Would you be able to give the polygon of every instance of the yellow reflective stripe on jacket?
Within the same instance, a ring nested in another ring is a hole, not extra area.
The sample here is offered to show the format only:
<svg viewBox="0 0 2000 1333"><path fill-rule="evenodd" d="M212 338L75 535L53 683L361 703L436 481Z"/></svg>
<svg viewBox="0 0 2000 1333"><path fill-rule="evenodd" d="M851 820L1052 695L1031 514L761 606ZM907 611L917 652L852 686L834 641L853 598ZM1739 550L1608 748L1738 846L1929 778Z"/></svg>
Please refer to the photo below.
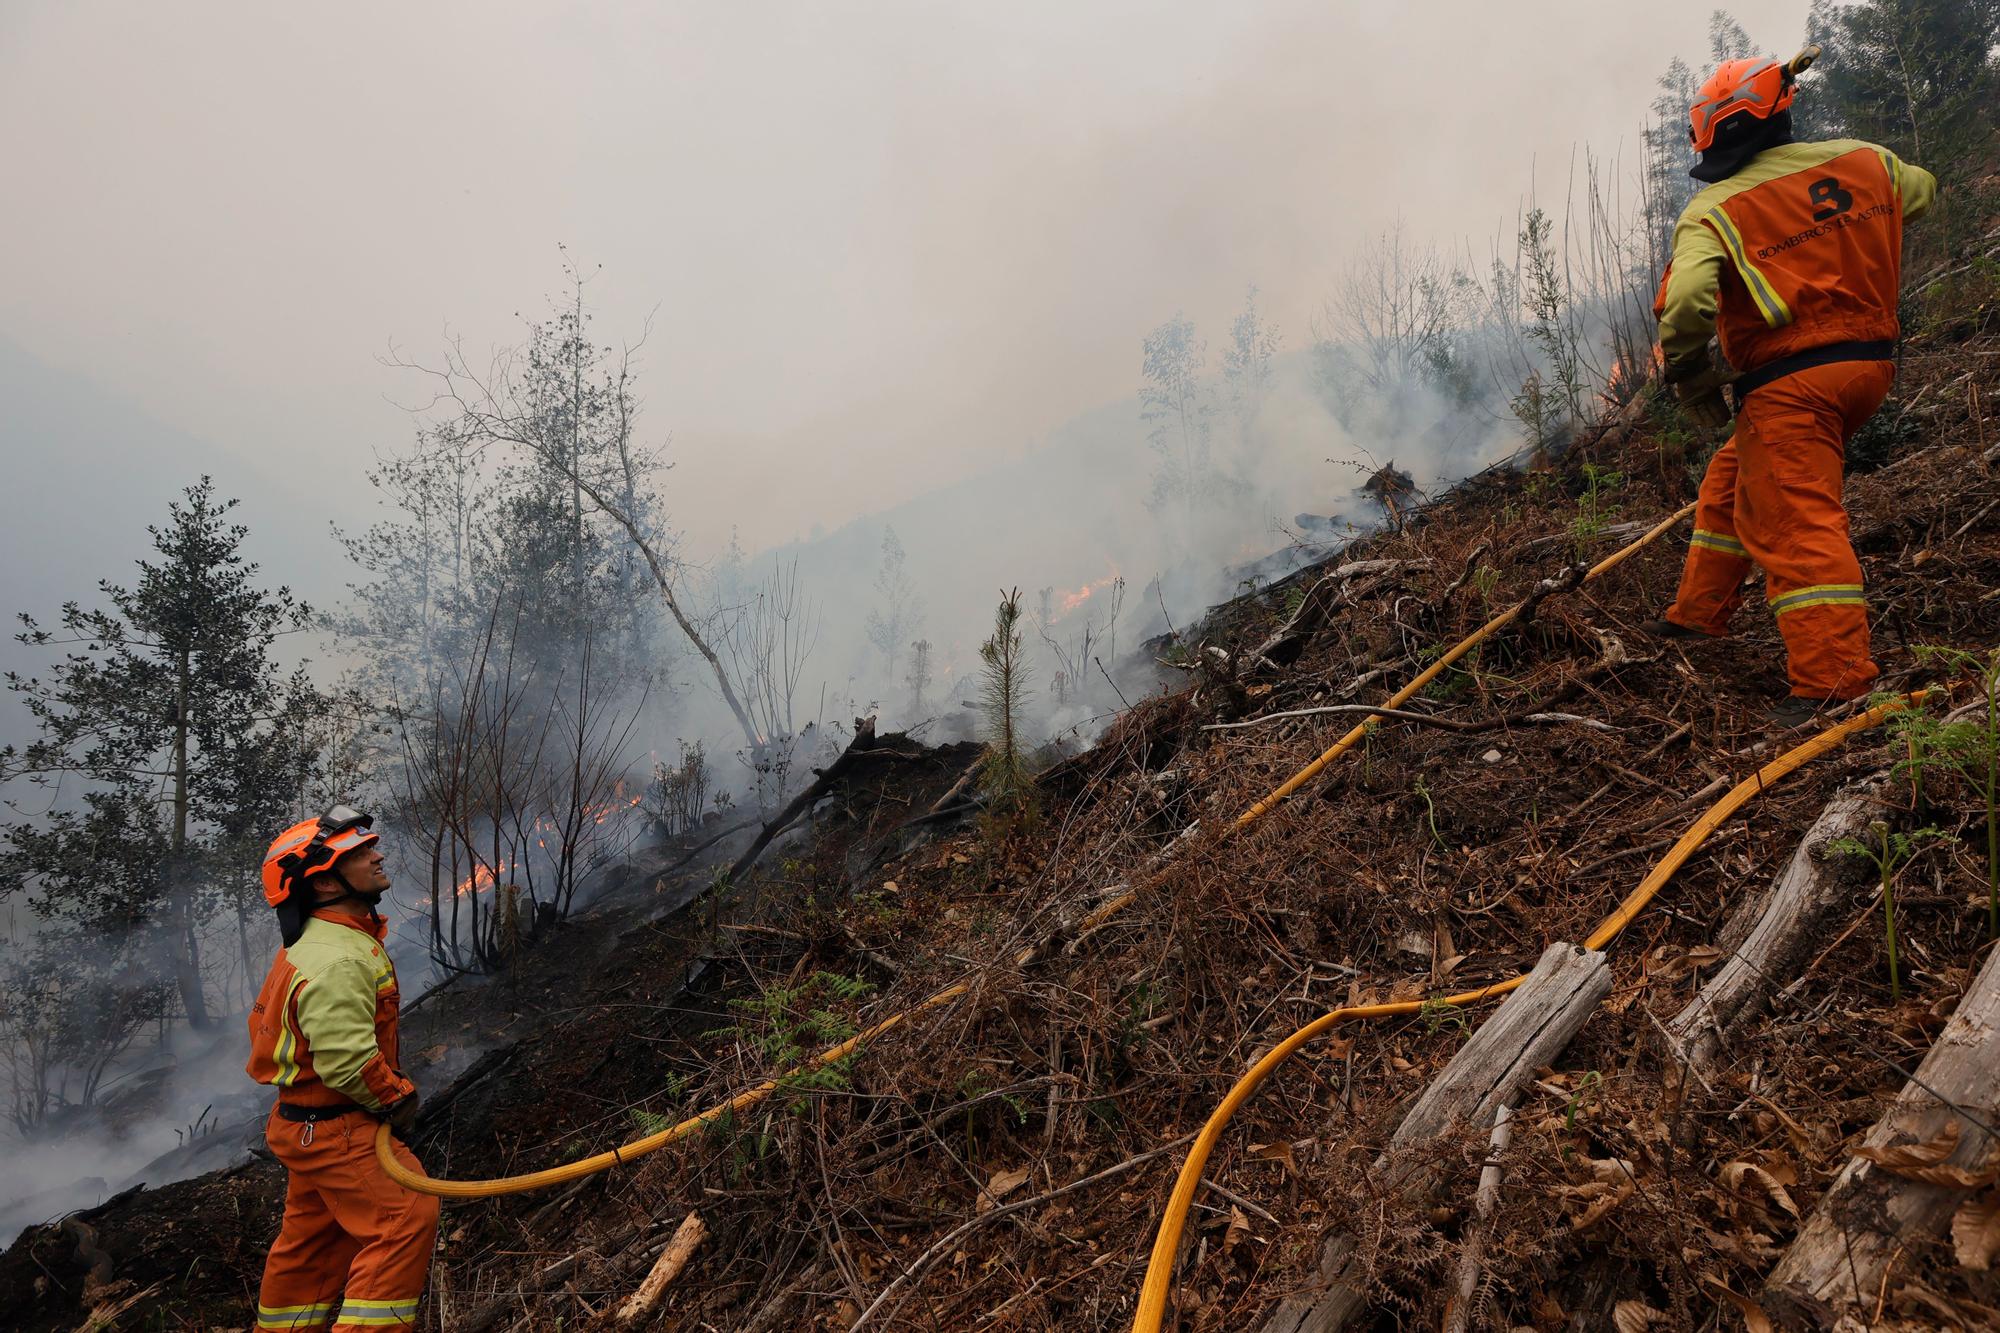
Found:
<svg viewBox="0 0 2000 1333"><path fill-rule="evenodd" d="M1865 604L1862 584L1836 584L1832 585L1815 585L1799 589L1770 600L1769 605L1775 616L1809 606L1829 604Z"/></svg>
<svg viewBox="0 0 2000 1333"><path fill-rule="evenodd" d="M1790 324L1794 318L1791 309L1778 295L1759 269L1750 261L1740 233L1735 224L1720 205L1703 215L1702 221L1714 229L1722 241L1731 261L1743 280L1767 325L1776 328Z"/></svg>
<svg viewBox="0 0 2000 1333"><path fill-rule="evenodd" d="M1695 529L1690 539L1690 545L1703 547L1731 555L1746 556L1748 552L1744 545L1733 536L1700 529Z"/></svg>
<svg viewBox="0 0 2000 1333"><path fill-rule="evenodd" d="M307 978L302 975L295 975L286 991L279 1016L281 1034L273 1055L277 1070L274 1086L287 1087L296 1083L301 1071L298 1061L298 1031L294 1025L293 1004L301 988L306 984Z"/></svg>
<svg viewBox="0 0 2000 1333"><path fill-rule="evenodd" d="M1902 200L1901 163L1894 153L1878 147L1877 152L1883 163L1898 201Z"/></svg>

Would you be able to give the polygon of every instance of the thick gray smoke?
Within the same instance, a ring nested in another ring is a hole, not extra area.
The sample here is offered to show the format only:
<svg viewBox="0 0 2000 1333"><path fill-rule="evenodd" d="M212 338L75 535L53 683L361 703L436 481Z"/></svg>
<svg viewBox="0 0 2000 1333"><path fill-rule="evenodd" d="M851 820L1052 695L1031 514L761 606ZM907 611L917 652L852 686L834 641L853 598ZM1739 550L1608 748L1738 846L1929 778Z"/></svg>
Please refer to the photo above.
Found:
<svg viewBox="0 0 2000 1333"><path fill-rule="evenodd" d="M789 572L815 632L789 693L806 760L865 710L939 740L968 734L977 654L1001 589L1023 590L1038 737L1085 737L1144 676L1104 679L1147 638L1377 520L1355 487L1386 463L1432 489L1513 448L1520 432L1503 407L1406 382L1396 403L1333 396L1312 347L1333 292L1372 239L1402 225L1416 245L1514 234L1524 194L1555 198L1576 148L1636 143L1654 78L1670 56L1704 50L1702 12L1548 0L1524 8L1451 0L1422 7L940 4L612 7L506 3L412 6L371 1L328 11L79 4L0 8L0 150L12 185L0 266L0 444L18 504L0 530L0 609L40 613L129 573L170 495L205 472L238 497L266 577L329 607L353 575L326 526L361 527L377 506L362 473L410 442L410 379L380 364L386 341L423 360L445 335L477 348L512 343L561 283L557 240L588 274L598 337L635 343L646 438L671 441L661 491L694 590L720 618L745 614L768 579ZM106 1087L147 1111L55 1142L0 1142L0 1231L96 1201L146 1167L154 1184L238 1149L203 1127L256 1112L235 1017L211 1035L141 1033ZM713 749L717 782L755 806L742 737L693 655L664 629L659 678L627 751L637 777L699 738ZM1209 351L1188 391L1206 404L1200 467L1146 398L1142 343L1182 308ZM1246 398L1223 365L1248 283L1280 338L1265 382ZM1736 10L1759 39L1788 43L1803 27L1805 0L1757 0ZM428 973L416 923L402 919L395 950L412 992ZM886 537L902 550L903 614L884 587ZM344 667L354 647L299 642L285 651ZM0 700L0 743L23 737L26 712ZM1155 473L1178 455L1184 483L1156 504ZM8 642L3 664L32 671L41 660ZM928 680L912 684L916 642L928 644Z"/></svg>

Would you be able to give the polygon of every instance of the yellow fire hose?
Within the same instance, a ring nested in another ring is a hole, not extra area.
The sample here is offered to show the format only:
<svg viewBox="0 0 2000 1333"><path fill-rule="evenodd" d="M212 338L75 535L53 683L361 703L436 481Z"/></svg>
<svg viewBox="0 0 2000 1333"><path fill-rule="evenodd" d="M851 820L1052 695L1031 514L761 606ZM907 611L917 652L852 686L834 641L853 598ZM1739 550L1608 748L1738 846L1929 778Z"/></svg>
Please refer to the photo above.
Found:
<svg viewBox="0 0 2000 1333"><path fill-rule="evenodd" d="M1160 1333L1172 1284L1172 1276L1186 1219L1208 1159L1226 1124L1276 1068L1312 1040L1348 1020L1414 1015L1430 1004L1467 1006L1510 993L1527 979L1524 973L1484 987L1429 1001L1403 1001L1334 1009L1294 1032L1255 1063L1227 1093L1192 1144L1161 1219L1133 1326L1133 1333ZM1891 714L1925 697L1922 690L1880 705L1824 731L1775 758L1727 792L1689 828L1624 901L1587 938L1583 947L1599 950L1627 926L1713 832L1742 807L1784 776L1835 748L1856 733L1874 727Z"/></svg>
<svg viewBox="0 0 2000 1333"><path fill-rule="evenodd" d="M1371 716L1355 726L1323 753L1237 817L1224 833L1230 837L1256 822L1324 770L1378 725L1379 720ZM1389 698L1382 707L1399 708L1489 636L1518 619L1529 603L1524 600L1499 613L1430 665ZM1613 569L1694 512L1695 504L1688 504L1627 545L1590 567L1582 578L1586 583ZM1082 924L1086 931L1119 913L1137 897L1137 889L1113 898L1085 918Z"/></svg>
<svg viewBox="0 0 2000 1333"><path fill-rule="evenodd" d="M698 1133L726 1115L759 1105L779 1089L779 1079L767 1080L691 1118L608 1151L540 1171L486 1180L457 1181L438 1179L406 1167L394 1155L392 1134L386 1122L378 1127L375 1143L377 1159L386 1174L407 1189L440 1197L465 1199L497 1196L548 1187L619 1166ZM1379 723L1371 717L1349 731L1313 761L1237 817L1222 833L1225 839L1251 826L1331 764ZM911 1018L969 993L971 983L957 983L821 1052L787 1075L824 1067L853 1053L866 1043ZM1530 603L1525 599L1494 617L1429 666L1384 703L1387 708L1399 707L1489 636L1516 620ZM1590 568L1582 577L1586 582L1608 572L1692 514L1696 506L1689 504ZM1080 926L1087 931L1112 918L1138 897L1137 887L1111 899L1084 918ZM1503 988L1491 988L1451 1001L1460 1004L1503 992ZM1016 954L1015 965L1026 964L1036 952L1031 948ZM1208 1149L1195 1145L1204 1160ZM1164 1308L1164 1277L1159 1307ZM1225 1103L1226 1112L1232 1113L1236 1105ZM1510 990L1520 979L1502 984Z"/></svg>

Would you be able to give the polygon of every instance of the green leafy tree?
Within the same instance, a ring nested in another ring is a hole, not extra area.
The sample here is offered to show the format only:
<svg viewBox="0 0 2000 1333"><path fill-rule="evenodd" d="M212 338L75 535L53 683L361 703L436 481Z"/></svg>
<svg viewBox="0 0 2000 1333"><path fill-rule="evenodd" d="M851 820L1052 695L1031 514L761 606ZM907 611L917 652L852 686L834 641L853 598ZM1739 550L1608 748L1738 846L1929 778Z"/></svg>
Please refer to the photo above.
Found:
<svg viewBox="0 0 2000 1333"><path fill-rule="evenodd" d="M21 643L64 651L45 677L8 676L9 688L25 703L40 733L25 749L0 751L0 774L43 792L45 808L0 829L0 894L24 892L37 912L110 933L143 925L163 936L175 986L191 1024L204 1028L210 1021L202 974L200 932L218 892L202 863L218 827L265 817L262 767L242 760L285 730L278 706L286 696L270 651L281 634L307 627L309 610L285 589L263 590L241 548L247 529L227 518L237 502L219 499L206 476L169 507L168 523L150 529L157 558L141 561L135 586L100 583L101 608L65 603L58 628L45 629L24 613ZM26 814L19 795L8 806Z"/></svg>

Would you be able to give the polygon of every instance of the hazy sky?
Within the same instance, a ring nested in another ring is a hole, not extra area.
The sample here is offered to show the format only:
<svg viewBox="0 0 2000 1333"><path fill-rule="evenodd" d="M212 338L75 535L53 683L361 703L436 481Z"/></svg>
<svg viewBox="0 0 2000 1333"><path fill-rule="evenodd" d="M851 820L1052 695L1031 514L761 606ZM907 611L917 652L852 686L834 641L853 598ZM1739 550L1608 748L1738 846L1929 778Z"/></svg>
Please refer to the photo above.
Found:
<svg viewBox="0 0 2000 1333"><path fill-rule="evenodd" d="M882 0L872 3L259 3L7 0L0 13L0 332L52 368L83 375L165 423L275 473L357 476L372 450L404 445L417 386L378 364L390 343L430 358L448 327L477 349L512 340L561 285L559 242L602 272L589 289L604 337L634 335L658 307L643 365L649 432L673 438L670 508L700 550L738 526L752 549L904 499L1026 448L1063 419L1135 388L1141 335L1183 307L1218 343L1247 283L1255 282L1293 347L1355 242L1401 217L1427 234L1488 236L1510 223L1533 170L1555 191L1579 142L1630 153L1655 76L1671 54L1704 55L1706 8L1596 0L1385 4ZM1733 7L1756 40L1791 50L1806 0L1756 0ZM56 512L88 496L33 493Z"/></svg>

